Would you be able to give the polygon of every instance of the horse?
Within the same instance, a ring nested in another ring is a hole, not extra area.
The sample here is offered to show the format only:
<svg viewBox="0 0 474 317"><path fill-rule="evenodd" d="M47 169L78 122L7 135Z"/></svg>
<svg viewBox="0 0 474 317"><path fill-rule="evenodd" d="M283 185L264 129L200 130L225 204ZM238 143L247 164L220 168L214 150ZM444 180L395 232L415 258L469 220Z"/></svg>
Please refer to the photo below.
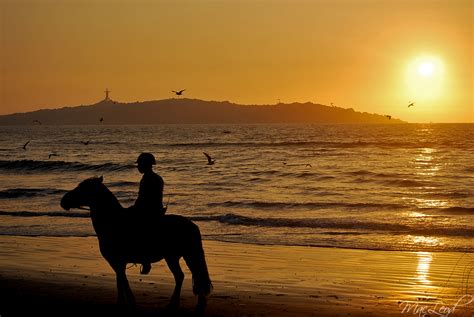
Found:
<svg viewBox="0 0 474 317"><path fill-rule="evenodd" d="M135 299L128 282L126 274L126 266L130 263L151 263L165 260L175 279L175 287L169 303L167 307L175 308L179 307L180 294L184 276L179 263L180 258L183 257L192 274L193 288L193 293L198 296L197 309L203 309L206 304L206 298L212 290L212 285L208 271L199 228L190 220L180 215L167 215L159 216L154 219L140 219L123 207L114 195L103 183L103 176L86 179L74 189L66 193L62 198L60 204L63 209L80 208L89 207L91 220L98 239L101 254L113 269L116 275L117 293L117 303L123 305L134 308L136 304Z"/></svg>

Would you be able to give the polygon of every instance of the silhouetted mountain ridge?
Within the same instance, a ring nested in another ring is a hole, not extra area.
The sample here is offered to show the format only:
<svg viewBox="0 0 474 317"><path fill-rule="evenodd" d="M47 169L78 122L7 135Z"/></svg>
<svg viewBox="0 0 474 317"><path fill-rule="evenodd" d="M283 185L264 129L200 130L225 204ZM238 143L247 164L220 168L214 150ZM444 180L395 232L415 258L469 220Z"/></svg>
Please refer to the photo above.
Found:
<svg viewBox="0 0 474 317"><path fill-rule="evenodd" d="M45 109L24 113L18 113L0 116L0 125L18 125L33 124L33 120L39 120L42 124L59 125L88 124L99 124L99 119L104 118L103 124L144 124L203 123L403 123L403 121L394 118L390 120L383 115L357 112L351 108L347 109L343 108L310 103L299 103L267 105L240 105L225 101L207 101L195 99L179 98L131 103L122 103L110 100L103 100L93 105L69 107L54 109Z"/></svg>

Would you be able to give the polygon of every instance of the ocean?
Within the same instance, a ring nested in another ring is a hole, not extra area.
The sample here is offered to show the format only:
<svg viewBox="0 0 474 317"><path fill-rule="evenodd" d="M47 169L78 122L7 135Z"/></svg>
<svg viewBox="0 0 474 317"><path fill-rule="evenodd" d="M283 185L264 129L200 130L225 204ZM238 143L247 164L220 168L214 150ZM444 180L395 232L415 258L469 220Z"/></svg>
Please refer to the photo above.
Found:
<svg viewBox="0 0 474 317"><path fill-rule="evenodd" d="M100 125L82 126L51 126L41 125L0 127L0 234L20 236L95 236L87 210L64 211L59 205L61 197L84 179L94 176L104 176L104 182L125 207L132 205L137 197L140 176L134 163L140 152L153 152L158 162L154 169L165 180L164 203L169 202L168 214L179 214L190 218L199 226L204 239L255 244L290 245L385 250L474 252L474 124L416 124L374 125L352 124L263 124L259 125L147 125L125 126ZM214 165L208 165L203 152L209 153L216 161ZM22 145L30 141L25 150Z"/></svg>

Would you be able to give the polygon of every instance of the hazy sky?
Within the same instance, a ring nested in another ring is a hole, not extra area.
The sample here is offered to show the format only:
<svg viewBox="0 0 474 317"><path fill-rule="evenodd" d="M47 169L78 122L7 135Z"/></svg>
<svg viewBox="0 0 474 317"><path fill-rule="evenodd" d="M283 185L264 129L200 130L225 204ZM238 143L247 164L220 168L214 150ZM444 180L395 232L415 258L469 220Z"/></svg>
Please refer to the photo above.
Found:
<svg viewBox="0 0 474 317"><path fill-rule="evenodd" d="M171 90L186 89L186 97L210 100L225 100L246 104L273 104L278 102L309 101L374 113L387 114L412 122L474 122L473 77L474 1L470 0L352 0L276 1L224 0L220 1L66 0L0 0L0 67L0 114L94 103L103 98L105 88L110 88L112 99L127 102L163 99L173 97ZM407 108L408 102L415 102L415 107Z"/></svg>

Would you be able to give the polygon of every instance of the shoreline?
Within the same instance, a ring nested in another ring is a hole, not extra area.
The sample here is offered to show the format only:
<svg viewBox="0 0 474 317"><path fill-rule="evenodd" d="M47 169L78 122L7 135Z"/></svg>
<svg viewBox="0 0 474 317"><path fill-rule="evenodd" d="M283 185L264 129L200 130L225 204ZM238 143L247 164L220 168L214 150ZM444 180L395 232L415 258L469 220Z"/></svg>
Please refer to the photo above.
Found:
<svg viewBox="0 0 474 317"><path fill-rule="evenodd" d="M205 316L216 316L406 316L413 315L415 309L439 309L442 304L447 307L454 307L462 299L450 316L471 316L474 312L474 278L468 275L474 268L474 257L473 253L392 251L314 247L259 245L203 240L209 270L214 287L213 293L209 296ZM97 239L93 237L36 237L0 236L0 291L7 295L0 303L0 315L5 316L25 316L26 308L35 307L36 311L50 315L73 314L82 315L98 311L108 312L115 311L115 274L99 253ZM137 299L136 315L156 314L166 316L170 314L165 308L174 287L174 280L165 262L154 263L150 275L140 275L137 267L131 266L127 271L130 285ZM176 314L186 316L192 314L197 298L192 294L190 272L181 260L185 277L181 298L181 307Z"/></svg>
<svg viewBox="0 0 474 317"><path fill-rule="evenodd" d="M424 249L416 250L406 250L390 249L354 247L336 246L322 245L300 244L277 244L267 243L253 242L237 241L214 239L208 239L204 236L202 236L202 241L211 241L221 243L227 243L231 244L233 243L245 245L252 245L266 247L266 246L283 247L287 247L306 248L331 249L354 250L374 252L404 252L415 253L419 252L438 253L446 253L461 254L465 253L474 255L474 248L472 251L452 250L428 250ZM29 237L53 237L51 236L26 236ZM52 236L54 237L69 238L65 236ZM93 237L91 236L84 236L83 238Z"/></svg>

